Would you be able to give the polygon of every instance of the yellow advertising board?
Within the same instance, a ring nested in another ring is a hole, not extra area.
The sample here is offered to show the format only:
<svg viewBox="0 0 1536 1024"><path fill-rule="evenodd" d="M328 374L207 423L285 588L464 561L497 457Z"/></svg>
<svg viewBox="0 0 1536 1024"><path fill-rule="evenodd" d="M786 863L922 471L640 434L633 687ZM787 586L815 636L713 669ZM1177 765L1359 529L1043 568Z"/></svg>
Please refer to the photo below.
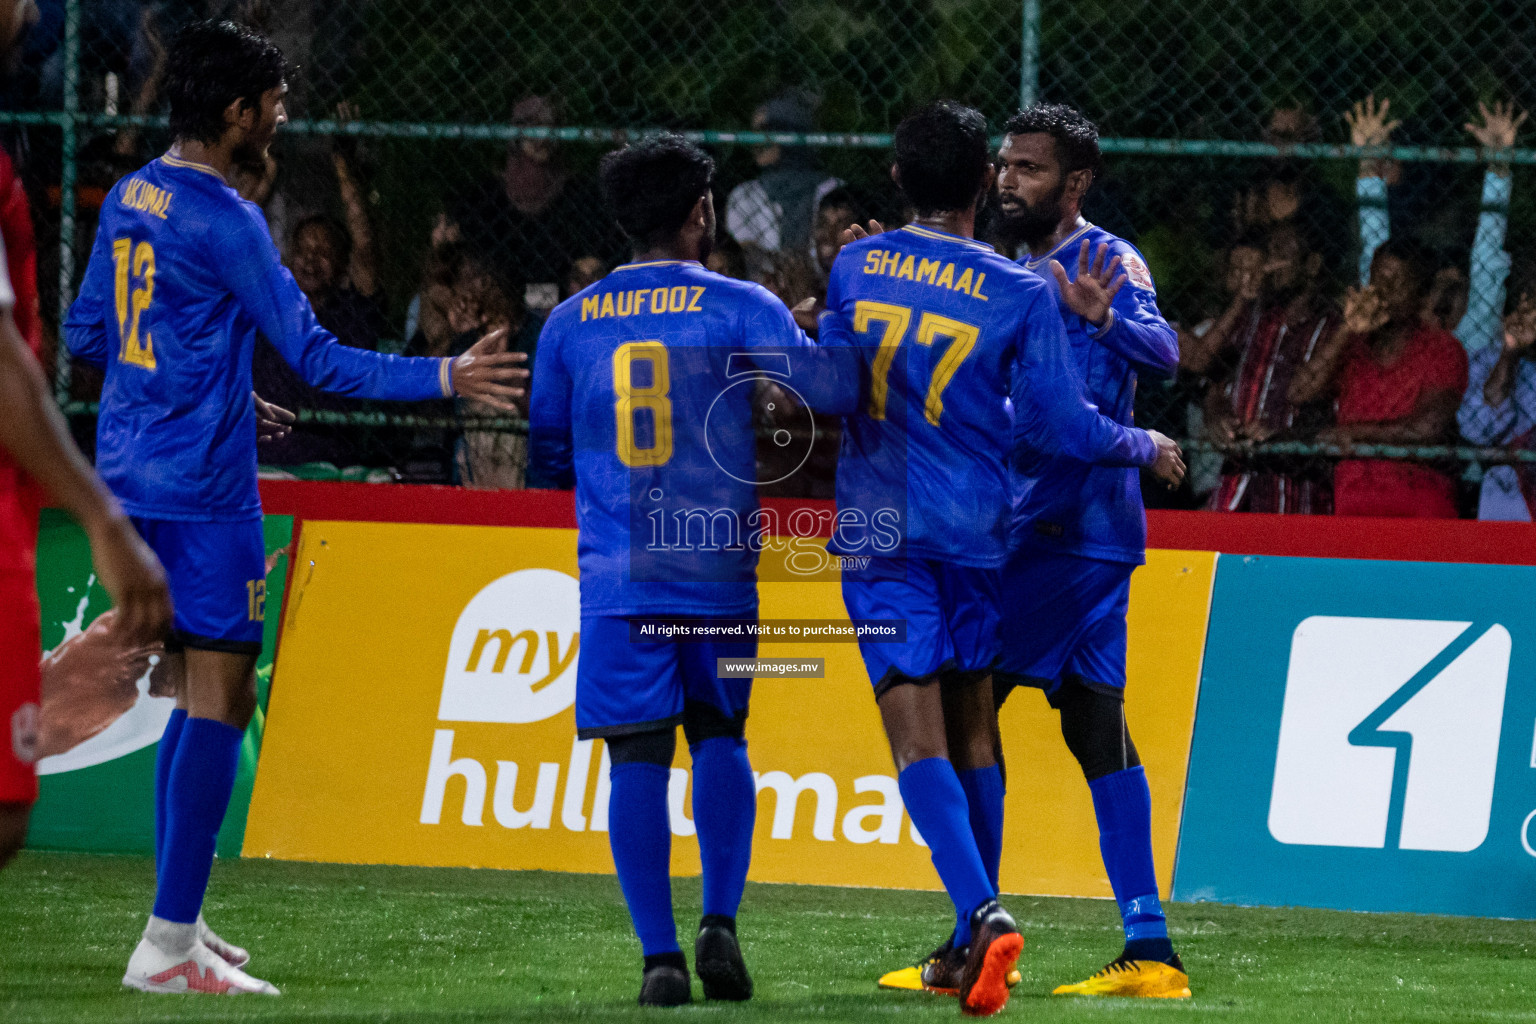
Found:
<svg viewBox="0 0 1536 1024"><path fill-rule="evenodd" d="M575 530L306 522L301 535L245 842L244 855L315 861L609 872L607 758L602 741L576 741L572 703L580 642ZM826 678L758 680L746 735L760 791L751 878L764 881L937 889L927 851L905 817L872 694L855 643L763 644L764 657L825 657ZM1215 555L1156 551L1132 582L1130 720L1153 786L1159 878L1169 886ZM1037 692L1020 691L1002 712L1010 782L1002 886L1009 891L1106 896L1087 787L1061 741L1054 714ZM846 618L836 583L762 583L761 616L770 619ZM670 790L676 874L697 873L687 750L681 743Z"/></svg>

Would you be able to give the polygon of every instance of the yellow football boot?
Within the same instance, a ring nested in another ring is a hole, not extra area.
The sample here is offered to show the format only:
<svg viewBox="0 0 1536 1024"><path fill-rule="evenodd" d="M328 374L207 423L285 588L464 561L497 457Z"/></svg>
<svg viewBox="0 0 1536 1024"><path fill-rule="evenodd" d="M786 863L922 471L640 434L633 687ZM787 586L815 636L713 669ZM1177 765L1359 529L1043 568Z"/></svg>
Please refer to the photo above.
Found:
<svg viewBox="0 0 1536 1024"><path fill-rule="evenodd" d="M917 964L888 972L878 979L877 985L883 989L922 992L954 996L958 995L961 974L965 963L965 951L955 952L948 941ZM1014 968L1007 974L1006 983L1011 989L1019 983L1021 976Z"/></svg>
<svg viewBox="0 0 1536 1024"><path fill-rule="evenodd" d="M1148 960L1131 960L1120 957L1083 982L1059 986L1053 990L1053 995L1082 995L1151 998L1190 998L1189 978L1176 954L1172 963Z"/></svg>

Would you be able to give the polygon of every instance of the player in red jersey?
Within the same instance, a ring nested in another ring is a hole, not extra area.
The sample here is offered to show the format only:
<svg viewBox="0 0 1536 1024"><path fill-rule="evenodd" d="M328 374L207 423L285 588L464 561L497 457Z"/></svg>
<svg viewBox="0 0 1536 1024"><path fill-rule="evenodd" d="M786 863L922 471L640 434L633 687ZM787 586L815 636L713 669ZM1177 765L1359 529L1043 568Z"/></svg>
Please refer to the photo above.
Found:
<svg viewBox="0 0 1536 1024"><path fill-rule="evenodd" d="M142 542L118 504L71 441L62 416L52 400L36 356L41 340L32 227L26 199L9 158L0 150L0 867L21 847L37 789L35 770L40 679L40 626L34 574L38 509L45 494L76 517L90 538L97 574L119 612L116 628L135 643L161 639L170 624L171 605L163 571L154 554ZM0 4L0 65L28 15L30 4Z"/></svg>

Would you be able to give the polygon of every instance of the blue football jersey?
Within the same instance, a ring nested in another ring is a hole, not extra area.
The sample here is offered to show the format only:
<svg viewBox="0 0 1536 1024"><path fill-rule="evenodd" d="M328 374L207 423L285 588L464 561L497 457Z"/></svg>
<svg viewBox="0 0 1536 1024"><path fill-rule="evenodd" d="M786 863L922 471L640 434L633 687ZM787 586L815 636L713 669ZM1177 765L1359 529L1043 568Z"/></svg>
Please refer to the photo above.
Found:
<svg viewBox="0 0 1536 1024"><path fill-rule="evenodd" d="M106 198L82 286L65 322L66 341L73 356L106 369L98 427L97 470L131 515L167 520L230 521L260 514L251 365L258 330L310 384L337 393L370 398L416 400L451 396L450 360L393 357L343 346L318 324L308 301L280 261L259 208L241 199L213 168L165 155L119 181Z"/></svg>
<svg viewBox="0 0 1536 1024"><path fill-rule="evenodd" d="M845 246L832 270L821 340L824 345L849 345L859 353L865 373L861 408L846 419L837 475L838 517L831 548L838 553L937 559L975 567L1000 567L1006 559L1009 515L1009 453L1015 448L1039 448L1140 465L1155 456L1149 436L1101 417L1085 400L1052 295L1038 278L981 242L914 225Z"/></svg>
<svg viewBox="0 0 1536 1024"><path fill-rule="evenodd" d="M1154 283L1144 258L1131 244L1095 225L1086 224L1043 257L1020 261L1044 282L1057 303L1078 371L1086 385L1088 399L1105 415L1124 425L1132 425L1138 371L1166 378L1176 371L1178 359L1177 335L1158 310ZM1022 451L1016 463L1012 539L1017 548L1032 547L1102 559L1141 563L1145 558L1146 526L1138 471L1121 463L1099 463L1041 451ZM1054 259L1062 264L1070 281L1076 279L1080 246L1086 237L1092 257L1101 243L1109 245L1106 262L1119 255L1127 282L1113 298L1111 320L1098 330L1060 302L1060 290L1049 263Z"/></svg>
<svg viewBox="0 0 1536 1024"><path fill-rule="evenodd" d="M575 485L583 615L691 614L730 615L756 614L756 562L770 525L758 513L754 419L754 392L765 378L793 390L812 406L835 413L849 407L857 394L857 371L846 352L830 355L806 338L783 303L759 285L720 276L691 261L660 261L622 265L551 312L537 346L530 411L532 471L559 486Z"/></svg>

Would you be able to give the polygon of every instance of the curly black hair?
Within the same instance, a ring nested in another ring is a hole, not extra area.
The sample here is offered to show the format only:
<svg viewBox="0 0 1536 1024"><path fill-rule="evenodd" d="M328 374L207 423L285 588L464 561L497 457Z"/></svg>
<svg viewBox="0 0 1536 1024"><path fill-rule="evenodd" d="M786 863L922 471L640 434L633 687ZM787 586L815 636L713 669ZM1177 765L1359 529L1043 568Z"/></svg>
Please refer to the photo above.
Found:
<svg viewBox="0 0 1536 1024"><path fill-rule="evenodd" d="M954 101L940 100L923 107L906 117L895 131L895 162L899 173L901 189L919 216L945 211L963 210L973 206L984 187L991 161L986 119L979 111Z"/></svg>
<svg viewBox="0 0 1536 1024"><path fill-rule="evenodd" d="M696 204L710 191L715 170L714 159L680 135L668 133L652 137L604 155L598 173L605 200L619 224L634 245L649 247L665 244L681 229Z"/></svg>
<svg viewBox="0 0 1536 1024"><path fill-rule="evenodd" d="M224 109L239 99L255 107L263 93L284 83L288 67L281 51L261 33L228 20L195 22L178 32L170 47L164 87L170 103L170 126L176 138L216 144L225 131Z"/></svg>
<svg viewBox="0 0 1536 1024"><path fill-rule="evenodd" d="M1076 109L1064 104L1039 103L1013 114L1003 126L1006 135L1047 134L1054 140L1056 152L1064 173L1087 169L1097 177L1103 168L1097 126Z"/></svg>

